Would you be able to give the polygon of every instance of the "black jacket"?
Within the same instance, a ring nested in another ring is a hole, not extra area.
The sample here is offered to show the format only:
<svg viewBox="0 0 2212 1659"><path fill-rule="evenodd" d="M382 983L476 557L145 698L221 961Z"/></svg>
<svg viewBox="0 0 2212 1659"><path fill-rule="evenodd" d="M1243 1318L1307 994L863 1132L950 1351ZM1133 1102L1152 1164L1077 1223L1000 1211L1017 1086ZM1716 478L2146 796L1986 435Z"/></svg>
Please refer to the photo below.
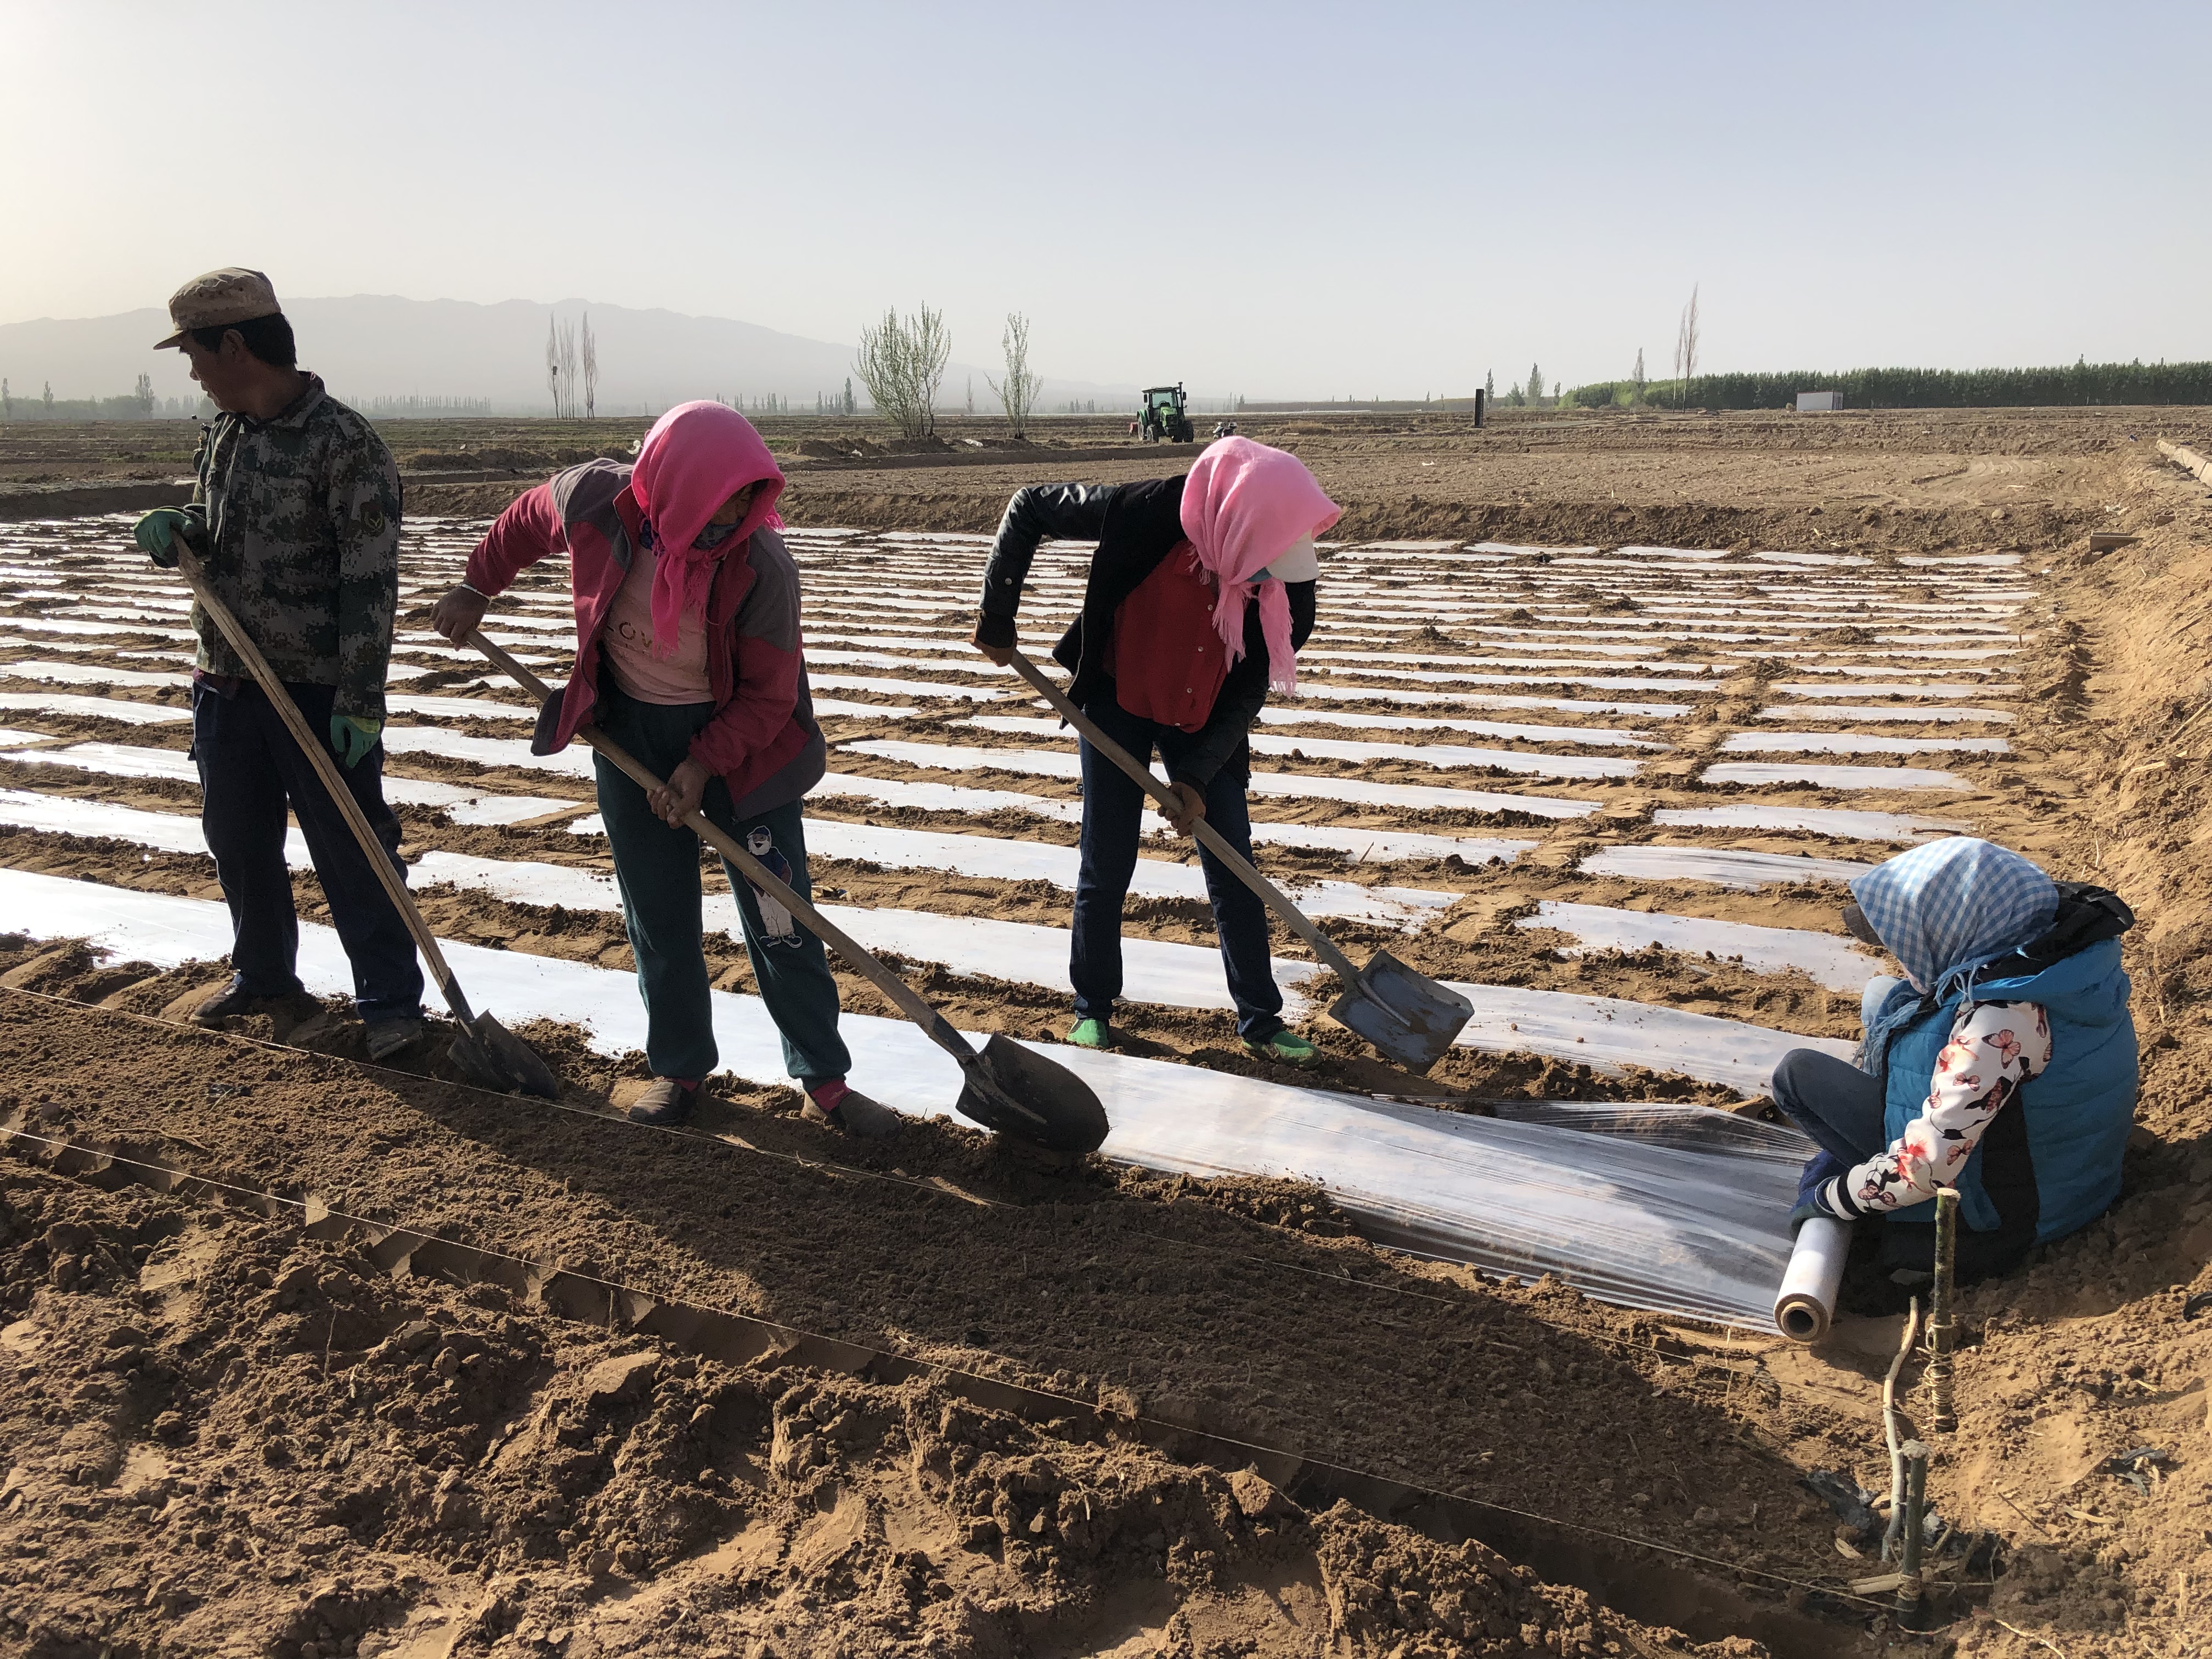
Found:
<svg viewBox="0 0 2212 1659"><path fill-rule="evenodd" d="M1010 499L986 571L976 633L984 644L1014 645L1021 591L1037 545L1046 538L1097 540L1080 612L1053 650L1052 656L1073 675L1068 696L1079 708L1114 687L1104 654L1116 611L1184 537L1179 513L1185 479L1179 477L1121 486L1060 483L1024 488ZM1246 738L1266 701L1270 663L1257 604L1247 607L1243 655L1230 669L1206 725L1171 769L1172 779L1203 791L1222 768L1232 762L1249 769ZM1285 584L1291 607L1293 650L1303 647L1316 623L1316 583Z"/></svg>

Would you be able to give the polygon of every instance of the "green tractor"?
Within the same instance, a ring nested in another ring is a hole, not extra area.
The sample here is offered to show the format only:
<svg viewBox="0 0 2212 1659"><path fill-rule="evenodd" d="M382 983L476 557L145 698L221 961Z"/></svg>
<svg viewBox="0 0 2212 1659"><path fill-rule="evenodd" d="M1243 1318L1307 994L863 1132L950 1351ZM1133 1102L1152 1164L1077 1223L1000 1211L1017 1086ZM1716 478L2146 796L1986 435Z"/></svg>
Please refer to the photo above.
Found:
<svg viewBox="0 0 2212 1659"><path fill-rule="evenodd" d="M1143 441L1192 442L1194 436L1193 426L1186 412L1186 394L1182 384L1145 389L1141 395L1139 432Z"/></svg>

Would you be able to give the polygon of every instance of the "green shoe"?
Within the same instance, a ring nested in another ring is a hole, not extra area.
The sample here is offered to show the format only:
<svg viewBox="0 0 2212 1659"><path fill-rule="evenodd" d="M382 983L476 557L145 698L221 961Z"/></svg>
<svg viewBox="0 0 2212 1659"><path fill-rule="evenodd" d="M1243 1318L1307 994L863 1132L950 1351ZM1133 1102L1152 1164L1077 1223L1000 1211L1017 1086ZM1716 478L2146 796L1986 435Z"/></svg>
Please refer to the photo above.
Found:
<svg viewBox="0 0 2212 1659"><path fill-rule="evenodd" d="M1285 1026L1262 1040L1244 1039L1244 1046L1251 1053L1301 1069L1312 1067L1319 1064L1322 1057L1316 1047Z"/></svg>
<svg viewBox="0 0 2212 1659"><path fill-rule="evenodd" d="M1066 1041L1073 1045L1096 1050L1110 1049L1115 1046L1115 1035L1107 1021L1094 1017L1079 1017L1067 1036Z"/></svg>

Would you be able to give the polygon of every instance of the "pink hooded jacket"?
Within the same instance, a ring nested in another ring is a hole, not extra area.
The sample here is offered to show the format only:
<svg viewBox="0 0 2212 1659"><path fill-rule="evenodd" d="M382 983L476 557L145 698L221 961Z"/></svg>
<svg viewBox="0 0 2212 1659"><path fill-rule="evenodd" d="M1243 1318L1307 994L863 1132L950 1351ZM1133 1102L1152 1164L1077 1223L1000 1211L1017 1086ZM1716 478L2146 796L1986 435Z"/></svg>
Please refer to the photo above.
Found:
<svg viewBox="0 0 2212 1659"><path fill-rule="evenodd" d="M765 445L743 416L719 404L693 403L669 410L646 437L635 467L601 459L569 470L523 495L503 513L469 558L465 582L486 596L501 592L520 570L558 551L568 554L578 642L577 667L564 691L551 747L562 749L592 716L599 693L600 640L614 599L649 533L657 553L653 606L657 639L685 605L700 604L705 615L709 688L717 712L691 738L690 757L724 780L739 817L749 817L801 797L824 771L824 743L812 712L799 629L798 572L775 530L775 504L784 481ZM750 483L762 484L738 531L710 553L690 545L723 501Z"/></svg>

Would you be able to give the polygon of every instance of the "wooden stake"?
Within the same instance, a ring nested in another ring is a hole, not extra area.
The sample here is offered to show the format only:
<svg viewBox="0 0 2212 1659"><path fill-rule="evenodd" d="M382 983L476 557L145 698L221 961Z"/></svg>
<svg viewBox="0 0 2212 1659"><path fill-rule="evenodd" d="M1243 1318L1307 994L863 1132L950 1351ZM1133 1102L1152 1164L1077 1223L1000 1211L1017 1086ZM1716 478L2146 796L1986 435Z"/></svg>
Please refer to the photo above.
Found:
<svg viewBox="0 0 2212 1659"><path fill-rule="evenodd" d="M1908 1630L1919 1628L1923 1610L1923 1546L1922 1534L1929 1449L1917 1440L1907 1441L1902 1449L1906 1458L1905 1510L1902 1559L1895 1604L1896 1615L1900 1626Z"/></svg>
<svg viewBox="0 0 2212 1659"><path fill-rule="evenodd" d="M1931 1357L1926 1375L1932 1400L1931 1425L1937 1431L1948 1432L1956 1428L1953 1389L1953 1356L1956 1331L1954 1308L1959 1195L1954 1188L1942 1188L1936 1195L1936 1208L1934 1278L1928 1332Z"/></svg>

